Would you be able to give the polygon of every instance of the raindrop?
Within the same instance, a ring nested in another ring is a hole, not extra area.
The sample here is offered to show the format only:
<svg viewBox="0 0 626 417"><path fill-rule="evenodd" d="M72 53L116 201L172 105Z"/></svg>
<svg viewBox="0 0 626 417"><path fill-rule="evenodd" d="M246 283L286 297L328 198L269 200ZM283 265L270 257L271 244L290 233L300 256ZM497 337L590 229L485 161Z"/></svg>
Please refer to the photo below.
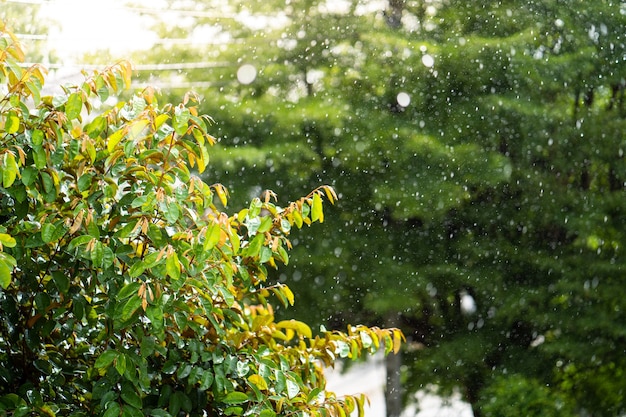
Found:
<svg viewBox="0 0 626 417"><path fill-rule="evenodd" d="M237 74L237 78L240 83L246 85L250 84L256 79L257 71L253 65L249 64L244 64L238 69Z"/></svg>
<svg viewBox="0 0 626 417"><path fill-rule="evenodd" d="M407 107L410 103L411 99L409 95L405 92L400 92L397 96L396 98L399 105L403 107Z"/></svg>
<svg viewBox="0 0 626 417"><path fill-rule="evenodd" d="M431 55L427 54L426 54L422 56L422 64L428 68L432 68L434 65L434 59Z"/></svg>
<svg viewBox="0 0 626 417"><path fill-rule="evenodd" d="M469 315L475 313L477 308L476 303L473 297L468 293L464 291L461 292L460 304L461 312L464 314Z"/></svg>

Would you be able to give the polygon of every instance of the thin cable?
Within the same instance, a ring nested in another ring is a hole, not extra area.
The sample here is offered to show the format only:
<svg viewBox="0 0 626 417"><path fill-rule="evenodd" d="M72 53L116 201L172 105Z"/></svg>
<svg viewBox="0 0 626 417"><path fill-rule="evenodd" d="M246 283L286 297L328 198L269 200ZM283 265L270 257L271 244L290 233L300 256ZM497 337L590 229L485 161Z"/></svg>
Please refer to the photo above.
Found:
<svg viewBox="0 0 626 417"><path fill-rule="evenodd" d="M211 11L188 10L180 9L160 9L144 7L114 6L110 6L111 9L146 14L162 14L168 12L173 12L188 17L198 17L218 19L236 19L244 17L255 17L273 19L277 18L277 15L244 14L230 13ZM46 4L53 5L58 1L52 0L4 0L4 2L9 3L42 5Z"/></svg>
<svg viewBox="0 0 626 417"><path fill-rule="evenodd" d="M166 71L192 69L228 68L238 67L238 64L235 64L227 62L189 62L185 63L152 64L134 65L131 67L135 71ZM88 70L100 70L108 67L111 65L85 64L74 64L53 63L44 65L48 69L59 69L78 68ZM40 63L26 62L19 65L27 68L35 65L41 65Z"/></svg>

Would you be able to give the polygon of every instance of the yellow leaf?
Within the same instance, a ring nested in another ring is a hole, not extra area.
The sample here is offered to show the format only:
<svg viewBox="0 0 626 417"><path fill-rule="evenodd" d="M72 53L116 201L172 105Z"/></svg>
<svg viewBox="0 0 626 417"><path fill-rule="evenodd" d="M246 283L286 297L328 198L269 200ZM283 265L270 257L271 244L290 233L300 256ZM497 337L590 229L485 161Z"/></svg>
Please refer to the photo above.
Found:
<svg viewBox="0 0 626 417"><path fill-rule="evenodd" d="M2 183L5 188L9 188L14 182L19 172L19 169L15 157L10 151L4 154L2 174Z"/></svg>
<svg viewBox="0 0 626 417"><path fill-rule="evenodd" d="M261 375L257 374L254 374L250 376L249 375L248 380L249 382L254 385L260 390L267 390L268 386L265 380Z"/></svg>
<svg viewBox="0 0 626 417"><path fill-rule="evenodd" d="M293 305L294 303L294 295L293 293L287 285L283 285L281 288L281 290L283 294L287 299L290 305Z"/></svg>
<svg viewBox="0 0 626 417"><path fill-rule="evenodd" d="M118 130L109 136L107 142L107 149L109 152L113 152L113 151L121 140L125 135L127 132L126 133L127 128L123 128Z"/></svg>
<svg viewBox="0 0 626 417"><path fill-rule="evenodd" d="M149 123L149 120L142 119L135 122L131 124L130 133L131 139L135 139L139 138L141 134Z"/></svg>
<svg viewBox="0 0 626 417"><path fill-rule="evenodd" d="M401 346L401 342L404 338L404 336L400 330L398 329L394 329L393 332L393 350L394 354L397 354L400 350Z"/></svg>
<svg viewBox="0 0 626 417"><path fill-rule="evenodd" d="M278 328L289 329L296 331L300 335L308 338L312 338L312 332L310 327L306 324L300 321L292 319L290 320L284 320L277 323L276 325Z"/></svg>
<svg viewBox="0 0 626 417"><path fill-rule="evenodd" d="M6 119L4 129L7 134L13 134L17 132L18 132L20 125L20 120L16 113L13 111L9 111Z"/></svg>
<svg viewBox="0 0 626 417"><path fill-rule="evenodd" d="M320 197L319 193L315 192L313 196L313 199L311 207L311 220L314 222L319 220L321 224L324 220L323 210L321 197Z"/></svg>
<svg viewBox="0 0 626 417"><path fill-rule="evenodd" d="M11 248L16 246L16 241L13 237L8 234L2 233L0 233L0 245L5 246Z"/></svg>

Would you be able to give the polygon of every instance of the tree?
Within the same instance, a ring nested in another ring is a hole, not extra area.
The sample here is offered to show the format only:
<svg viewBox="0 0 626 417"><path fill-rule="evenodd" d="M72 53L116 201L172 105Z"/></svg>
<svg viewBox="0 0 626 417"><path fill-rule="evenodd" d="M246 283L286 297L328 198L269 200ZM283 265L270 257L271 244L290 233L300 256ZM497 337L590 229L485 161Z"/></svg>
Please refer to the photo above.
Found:
<svg viewBox="0 0 626 417"><path fill-rule="evenodd" d="M254 414L266 417L297 414L342 416L356 410L363 412L363 396L338 397L326 390L321 365L331 366L337 358L357 358L365 351L398 351L402 336L399 330L349 326L347 332L322 330L316 335L304 321L274 319L273 299L290 306L295 297L287 285L267 282L268 270L288 261L289 231L324 220L322 197L335 202L334 189L324 185L282 208L275 204L270 193L229 217L213 203L227 204L227 190L217 182L211 186L199 178L208 163L208 147L215 139L206 131L212 120L197 112L197 96L188 93L180 104L159 104L153 89L147 88L109 109L96 106L130 85L131 65L125 61L86 76L81 86L64 86L64 94L40 97L46 70L38 65L22 68L23 51L13 34L2 28L0 43L0 79L7 89L0 101L0 218L0 413L9 415L90 416L217 416Z"/></svg>
<svg viewBox="0 0 626 417"><path fill-rule="evenodd" d="M34 2L3 1L0 13L0 21L5 22L6 26L16 35L21 42L25 42L29 46L24 50L26 62L38 62L54 60L55 56L45 46L46 37L53 28L58 27L59 23L52 20L41 11L42 4Z"/></svg>
<svg viewBox="0 0 626 417"><path fill-rule="evenodd" d="M548 397L566 400L565 409L612 417L626 409L623 353L625 305L621 283L625 174L623 167L625 19L623 5L612 2L506 1L390 2L386 11L368 11L357 1L341 9L329 9L324 1L294 1L273 16L287 19L284 25L236 41L211 56L217 62L232 62L234 67L213 68L210 75L226 95L198 89L208 97L206 109L223 121L215 129L224 146L214 155L214 175L237 191L232 200L244 202L268 187L291 196L321 181L333 184L341 196L341 213L328 219L324 237L297 236L297 260L272 278L277 282L288 281L301 297L296 314L340 327L358 317L376 323L398 320L412 340L403 381L407 396L435 381L441 395L459 390L480 416L491 395L500 395L510 373L532 393L538 385L550 386ZM256 64L258 76L249 86L237 83L234 68L247 61ZM206 79L206 70L187 74L189 82ZM298 279L304 267L315 280ZM498 400L487 412L507 403ZM269 1L258 14L268 14Z"/></svg>

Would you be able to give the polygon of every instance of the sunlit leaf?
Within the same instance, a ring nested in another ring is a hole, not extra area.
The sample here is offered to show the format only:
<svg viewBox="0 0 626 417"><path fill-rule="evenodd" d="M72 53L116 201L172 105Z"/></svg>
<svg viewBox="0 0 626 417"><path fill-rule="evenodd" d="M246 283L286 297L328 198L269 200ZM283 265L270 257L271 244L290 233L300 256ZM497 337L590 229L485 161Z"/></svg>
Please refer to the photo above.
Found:
<svg viewBox="0 0 626 417"><path fill-rule="evenodd" d="M4 131L8 134L12 134L17 133L20 127L20 120L15 111L9 111L6 116L5 124L4 127Z"/></svg>
<svg viewBox="0 0 626 417"><path fill-rule="evenodd" d="M311 220L315 222L315 221L319 221L320 223L324 221L324 218L322 202L320 195L318 193L314 193L312 202L311 207Z"/></svg>
<svg viewBox="0 0 626 417"><path fill-rule="evenodd" d="M72 120L77 118L80 114L82 109L83 102L80 93L72 93L68 98L65 107L66 114L68 119Z"/></svg>
<svg viewBox="0 0 626 417"><path fill-rule="evenodd" d="M296 320L292 319L290 320L284 320L277 323L276 322L276 326L280 329L290 329L295 330L299 334L307 338L312 338L312 332L310 327L306 323Z"/></svg>
<svg viewBox="0 0 626 417"><path fill-rule="evenodd" d="M267 382L265 380L261 375L257 374L253 374L248 377L248 381L252 384L256 386L259 390L267 390L268 388Z"/></svg>
<svg viewBox="0 0 626 417"><path fill-rule="evenodd" d="M8 263L4 258L0 258L0 287L5 289L11 284L12 278L12 272L14 267Z"/></svg>
<svg viewBox="0 0 626 417"><path fill-rule="evenodd" d="M172 252L166 259L166 269L167 273L172 279L176 280L180 279L181 273L181 265L179 261L178 256L176 252Z"/></svg>
<svg viewBox="0 0 626 417"><path fill-rule="evenodd" d="M0 244L3 246L11 248L16 246L16 241L13 237L8 234L4 233L0 233Z"/></svg>
<svg viewBox="0 0 626 417"><path fill-rule="evenodd" d="M113 152L122 139L126 134L126 129L122 128L116 131L110 135L107 139L107 149L109 152Z"/></svg>
<svg viewBox="0 0 626 417"><path fill-rule="evenodd" d="M10 151L4 154L2 170L2 180L4 188L9 188L14 182L18 174L19 170L15 157Z"/></svg>

